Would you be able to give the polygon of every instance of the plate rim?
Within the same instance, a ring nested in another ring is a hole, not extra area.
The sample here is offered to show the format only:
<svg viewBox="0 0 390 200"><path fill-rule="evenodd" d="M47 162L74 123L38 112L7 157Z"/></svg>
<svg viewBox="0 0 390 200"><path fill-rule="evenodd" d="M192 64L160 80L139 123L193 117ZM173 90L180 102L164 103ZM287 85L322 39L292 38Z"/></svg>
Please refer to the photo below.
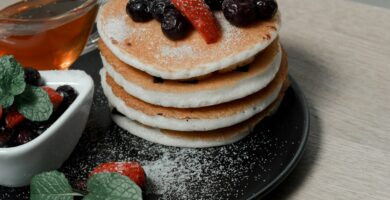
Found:
<svg viewBox="0 0 390 200"><path fill-rule="evenodd" d="M303 108L303 121L304 125L303 130L303 136L301 142L295 155L285 168L279 173L280 174L264 187L249 197L248 200L255 199L262 199L272 191L278 187L291 173L295 168L301 159L305 151L309 135L310 125L310 110L306 98L303 93L298 84L295 80L290 74L289 79L291 86L299 101Z"/></svg>

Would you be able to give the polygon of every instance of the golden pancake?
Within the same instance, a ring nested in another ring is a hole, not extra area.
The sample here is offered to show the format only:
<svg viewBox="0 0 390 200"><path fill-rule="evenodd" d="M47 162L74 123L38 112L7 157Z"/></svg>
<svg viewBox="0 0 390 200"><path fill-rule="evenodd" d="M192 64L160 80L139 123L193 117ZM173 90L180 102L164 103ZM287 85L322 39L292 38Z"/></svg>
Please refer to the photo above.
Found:
<svg viewBox="0 0 390 200"><path fill-rule="evenodd" d="M216 12L215 15L221 27L222 33L222 37L218 42L208 45L197 31L192 31L185 39L178 41L171 41L163 35L159 22L154 20L144 23L137 23L127 16L125 9L128 0L111 0L102 7L99 13L97 21L98 30L103 41L113 53L117 57L124 62L136 68L154 76L161 77L165 79L187 79L204 75L223 69L242 64L253 58L257 54L264 49L277 37L280 26L280 17L279 13L272 19L260 22L248 27L236 27L232 25L226 20L221 12Z"/></svg>

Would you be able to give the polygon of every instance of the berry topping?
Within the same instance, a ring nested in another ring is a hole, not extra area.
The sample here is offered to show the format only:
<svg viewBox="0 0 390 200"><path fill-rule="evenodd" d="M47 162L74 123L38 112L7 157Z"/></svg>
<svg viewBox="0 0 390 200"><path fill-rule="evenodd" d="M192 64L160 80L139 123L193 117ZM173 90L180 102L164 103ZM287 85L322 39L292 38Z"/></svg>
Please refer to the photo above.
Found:
<svg viewBox="0 0 390 200"><path fill-rule="evenodd" d="M195 28L202 36L208 44L217 42L221 36L221 33L217 21L207 5L203 0L170 0L173 4L191 23Z"/></svg>
<svg viewBox="0 0 390 200"><path fill-rule="evenodd" d="M146 176L144 171L142 167L139 163L135 162L111 162L109 163L104 163L94 168L90 175L91 176L98 173L107 173L114 172L119 173L129 178L142 188L146 187Z"/></svg>
<svg viewBox="0 0 390 200"><path fill-rule="evenodd" d="M225 18L232 24L238 26L244 26L249 24L253 22L256 18L256 12L255 5L253 0L224 0L223 5L222 3L222 8Z"/></svg>
<svg viewBox="0 0 390 200"><path fill-rule="evenodd" d="M205 3L209 6L211 10L221 10L222 8L222 4L223 0L205 0Z"/></svg>
<svg viewBox="0 0 390 200"><path fill-rule="evenodd" d="M276 13L278 9L278 5L276 1L274 0L255 0L256 13L259 19L269 19L273 17Z"/></svg>
<svg viewBox="0 0 390 200"><path fill-rule="evenodd" d="M169 9L164 15L161 25L162 30L165 36L173 40L177 40L181 39L185 37L189 28L189 25L187 20L186 19L178 10L174 9Z"/></svg>
<svg viewBox="0 0 390 200"><path fill-rule="evenodd" d="M42 85L41 81L41 77L39 71L33 68L27 67L28 68L24 68L25 79L26 83L32 85L36 86L40 86Z"/></svg>
<svg viewBox="0 0 390 200"><path fill-rule="evenodd" d="M7 113L5 118L6 122L6 127L11 129L15 127L21 123L25 118L25 117L13 108L11 108Z"/></svg>
<svg viewBox="0 0 390 200"><path fill-rule="evenodd" d="M45 87L47 86L41 88L44 89L48 94L51 101L53 105L54 110L55 110L59 107L62 102L64 98L63 96L62 96L55 90L49 87Z"/></svg>
<svg viewBox="0 0 390 200"><path fill-rule="evenodd" d="M174 9L174 7L170 1L171 0L153 0L155 1L151 1L149 5L150 7L150 12L154 19L155 19L161 22L163 19L164 15L168 10L173 9Z"/></svg>
<svg viewBox="0 0 390 200"><path fill-rule="evenodd" d="M59 87L58 87L56 91L64 98L63 101L63 106L67 108L68 107L73 103L76 98L78 94L77 93L74 89L74 88L68 85L64 85Z"/></svg>
<svg viewBox="0 0 390 200"><path fill-rule="evenodd" d="M127 3L126 7L126 11L129 16L136 22L144 22L148 21L152 19L152 17L150 13L148 2L147 0L131 0Z"/></svg>
<svg viewBox="0 0 390 200"><path fill-rule="evenodd" d="M5 128L7 127L1 126L0 129L0 148L5 147L7 147L9 142L11 139L12 134L12 130Z"/></svg>
<svg viewBox="0 0 390 200"><path fill-rule="evenodd" d="M29 142L35 138L36 137L36 133L35 135L31 130L24 128L22 128L19 132L16 138L16 140L17 144L21 145Z"/></svg>

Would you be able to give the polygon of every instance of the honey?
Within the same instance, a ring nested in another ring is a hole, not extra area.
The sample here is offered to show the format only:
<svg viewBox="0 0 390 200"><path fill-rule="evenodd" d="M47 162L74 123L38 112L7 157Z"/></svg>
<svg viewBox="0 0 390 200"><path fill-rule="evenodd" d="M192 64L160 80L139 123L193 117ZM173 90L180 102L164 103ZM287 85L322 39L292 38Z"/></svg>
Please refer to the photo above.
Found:
<svg viewBox="0 0 390 200"><path fill-rule="evenodd" d="M87 41L98 11L98 7L95 0L34 0L30 1L24 1L10 6L0 11L0 56L5 55L14 55L17 60L24 66L30 66L41 70L68 69L73 62L79 57Z"/></svg>

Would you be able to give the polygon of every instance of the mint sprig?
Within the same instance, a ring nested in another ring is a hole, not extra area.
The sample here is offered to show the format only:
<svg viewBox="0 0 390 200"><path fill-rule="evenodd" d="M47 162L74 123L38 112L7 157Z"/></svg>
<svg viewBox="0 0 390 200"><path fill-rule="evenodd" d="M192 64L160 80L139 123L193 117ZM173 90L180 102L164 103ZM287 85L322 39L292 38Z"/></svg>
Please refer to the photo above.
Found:
<svg viewBox="0 0 390 200"><path fill-rule="evenodd" d="M48 120L53 111L53 105L47 93L42 88L29 85L27 85L23 93L17 96L15 102L19 113L20 113L26 118L32 121L44 121Z"/></svg>
<svg viewBox="0 0 390 200"><path fill-rule="evenodd" d="M91 176L87 183L87 187L89 192L82 200L142 200L142 190L129 178L118 173L99 173ZM64 174L57 171L50 172L45 172L35 176L32 180L30 188L30 200L73 200L75 196L82 196L80 193L74 192Z"/></svg>
<svg viewBox="0 0 390 200"><path fill-rule="evenodd" d="M129 178L118 173L98 173L90 178L87 184L87 187L90 192L87 196L84 197L84 200L142 200L142 190Z"/></svg>
<svg viewBox="0 0 390 200"><path fill-rule="evenodd" d="M53 112L53 105L47 93L41 88L33 86L26 84L24 77L24 71L22 65L16 61L14 57L9 55L5 55L7 56L0 57L0 107L7 108L13 105L15 105L19 113L20 113L27 119L34 121L44 121L48 120Z"/></svg>
<svg viewBox="0 0 390 200"><path fill-rule="evenodd" d="M13 104L15 96L21 94L24 90L26 86L26 83L24 79L24 71L20 63L15 60L13 56L4 56L0 58L0 106L5 107L5 108L9 107Z"/></svg>
<svg viewBox="0 0 390 200"><path fill-rule="evenodd" d="M31 183L30 192L30 199L33 200L73 200L73 196L79 195L81 194L74 193L68 181L65 176L61 173L57 171L53 171L51 172L47 172L34 176Z"/></svg>

